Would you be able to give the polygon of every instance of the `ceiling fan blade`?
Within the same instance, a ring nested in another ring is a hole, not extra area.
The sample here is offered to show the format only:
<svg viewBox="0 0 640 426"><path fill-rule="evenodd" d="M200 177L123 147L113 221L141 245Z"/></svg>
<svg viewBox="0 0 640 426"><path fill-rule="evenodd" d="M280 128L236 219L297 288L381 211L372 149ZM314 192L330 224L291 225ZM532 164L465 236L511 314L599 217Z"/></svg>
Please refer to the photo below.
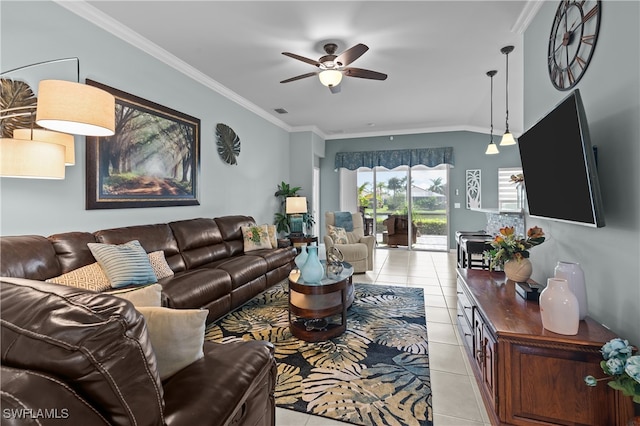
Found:
<svg viewBox="0 0 640 426"><path fill-rule="evenodd" d="M309 77L314 76L318 74L318 72L312 72L308 73L300 75L281 81L280 83L286 83Z"/></svg>
<svg viewBox="0 0 640 426"><path fill-rule="evenodd" d="M329 88L332 94L335 94L340 93L341 89L341 85L339 84L336 86L329 86Z"/></svg>
<svg viewBox="0 0 640 426"><path fill-rule="evenodd" d="M343 72L345 76L363 78L367 79L380 80L386 80L387 74L369 70L358 68L344 68Z"/></svg>
<svg viewBox="0 0 640 426"><path fill-rule="evenodd" d="M365 45L360 43L354 46L342 53L336 58L334 62L339 63L340 66L346 66L353 62L366 52L369 48Z"/></svg>
<svg viewBox="0 0 640 426"><path fill-rule="evenodd" d="M290 57L315 66L319 66L322 64L316 60L310 59L293 53L287 52L282 52L283 55Z"/></svg>

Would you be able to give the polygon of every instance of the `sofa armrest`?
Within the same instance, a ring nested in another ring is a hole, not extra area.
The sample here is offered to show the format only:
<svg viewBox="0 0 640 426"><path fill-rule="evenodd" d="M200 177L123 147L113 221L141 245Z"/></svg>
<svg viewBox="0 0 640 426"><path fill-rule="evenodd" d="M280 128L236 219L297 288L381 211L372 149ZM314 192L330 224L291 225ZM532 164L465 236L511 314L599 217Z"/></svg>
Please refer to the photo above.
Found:
<svg viewBox="0 0 640 426"><path fill-rule="evenodd" d="M273 344L263 341L251 341L220 343L206 341L204 345L204 357L186 367L172 376L163 383L165 394L165 421L167 426L190 425L210 426L227 425L275 426L275 389L277 370Z"/></svg>
<svg viewBox="0 0 640 426"><path fill-rule="evenodd" d="M1 383L2 425L61 425L70 423L88 425L109 425L109 423L98 411L61 379L54 376L30 370L9 367L2 365L0 376Z"/></svg>

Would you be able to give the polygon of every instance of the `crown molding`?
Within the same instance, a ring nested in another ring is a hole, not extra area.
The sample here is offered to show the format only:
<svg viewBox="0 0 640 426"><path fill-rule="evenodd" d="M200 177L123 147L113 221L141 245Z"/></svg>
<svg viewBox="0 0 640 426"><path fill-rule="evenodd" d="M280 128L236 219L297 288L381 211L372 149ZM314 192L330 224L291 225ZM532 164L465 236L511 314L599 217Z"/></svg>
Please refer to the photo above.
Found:
<svg viewBox="0 0 640 426"><path fill-rule="evenodd" d="M291 126L275 117L261 108L231 90L175 56L102 12L84 1L52 0L57 4L137 48L223 96L264 119L289 132L291 131Z"/></svg>
<svg viewBox="0 0 640 426"><path fill-rule="evenodd" d="M488 134L487 129L474 126L464 126L429 127L431 128L415 128L403 130L381 130L373 132L347 133L336 133L328 135L324 138L328 140L345 139L371 137L383 137L413 134L437 133L460 132L470 132Z"/></svg>
<svg viewBox="0 0 640 426"><path fill-rule="evenodd" d="M518 34L524 34L529 25L536 15L544 3L544 0L529 0L526 4L513 26L512 25L511 31Z"/></svg>
<svg viewBox="0 0 640 426"><path fill-rule="evenodd" d="M195 81L216 92L235 103L262 118L288 132L311 132L326 140L388 136L395 135L466 131L478 133L487 133L485 129L474 126L454 126L395 130L391 129L368 132L340 133L327 134L314 125L302 126L291 126L203 73L142 36L83 0L53 0L53 2L86 20L182 73ZM511 30L522 34L542 5L544 0L529 0L526 6Z"/></svg>

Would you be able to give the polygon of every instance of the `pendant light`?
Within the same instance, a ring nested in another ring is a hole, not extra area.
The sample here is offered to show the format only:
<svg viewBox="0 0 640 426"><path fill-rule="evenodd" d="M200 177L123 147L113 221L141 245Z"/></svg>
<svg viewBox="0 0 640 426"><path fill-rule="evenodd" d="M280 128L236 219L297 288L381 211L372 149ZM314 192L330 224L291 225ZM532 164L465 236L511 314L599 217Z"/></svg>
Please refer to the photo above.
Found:
<svg viewBox="0 0 640 426"><path fill-rule="evenodd" d="M485 73L490 77L491 81L491 89L490 94L491 92L490 99L491 99L490 106L491 104L490 111L490 119L491 123L490 132L490 142L486 149L485 154L489 155L498 154L499 150L493 140L493 77L497 74L497 70L492 70Z"/></svg>
<svg viewBox="0 0 640 426"><path fill-rule="evenodd" d="M502 146L515 145L516 141L513 135L509 130L509 123L508 121L509 117L508 94L508 75L509 77L508 68L508 55L514 50L514 46L506 46L501 49L501 53L505 54L506 58L506 113L505 132L501 140L500 145Z"/></svg>

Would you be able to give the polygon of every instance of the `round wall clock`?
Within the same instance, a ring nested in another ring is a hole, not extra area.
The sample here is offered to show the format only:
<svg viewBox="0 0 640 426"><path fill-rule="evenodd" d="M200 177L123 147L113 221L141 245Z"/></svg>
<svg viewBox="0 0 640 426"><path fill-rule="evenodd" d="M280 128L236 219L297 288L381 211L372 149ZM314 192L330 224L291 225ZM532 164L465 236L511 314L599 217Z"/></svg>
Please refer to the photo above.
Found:
<svg viewBox="0 0 640 426"><path fill-rule="evenodd" d="M550 34L548 52L548 68L549 76L554 87L563 91L573 88L579 81L588 67L594 51L598 37L601 17L601 0L571 1L562 0L556 12Z"/></svg>
<svg viewBox="0 0 640 426"><path fill-rule="evenodd" d="M236 157L239 156L241 144L238 135L228 126L222 123L218 123L216 126L217 150L222 160L229 164L233 165L237 164Z"/></svg>

